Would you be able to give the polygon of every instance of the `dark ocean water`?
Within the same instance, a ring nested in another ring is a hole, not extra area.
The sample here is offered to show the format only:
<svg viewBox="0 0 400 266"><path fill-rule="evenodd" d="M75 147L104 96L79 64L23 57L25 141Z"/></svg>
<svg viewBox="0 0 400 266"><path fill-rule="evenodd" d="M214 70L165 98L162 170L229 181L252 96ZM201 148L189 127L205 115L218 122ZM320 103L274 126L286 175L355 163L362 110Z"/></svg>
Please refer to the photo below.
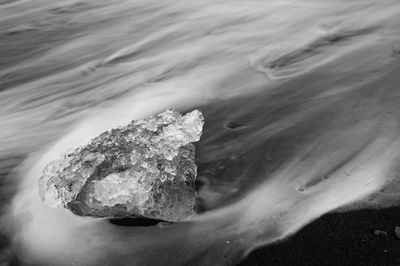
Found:
<svg viewBox="0 0 400 266"><path fill-rule="evenodd" d="M187 265L234 265L253 249L295 235L297 231L326 213L369 208L379 209L399 205L400 109L400 5L398 1L341 0L199 1L139 1L135 0L87 1L20 0L16 1L0 1L0 157L2 229L0 260L37 265ZM38 197L37 181L45 164L67 150L84 144L101 132L162 111L171 107L183 112L198 108L204 113L205 125L202 139L197 144L199 214L180 224L144 226L119 226L106 220L77 217L67 211L47 208Z"/></svg>

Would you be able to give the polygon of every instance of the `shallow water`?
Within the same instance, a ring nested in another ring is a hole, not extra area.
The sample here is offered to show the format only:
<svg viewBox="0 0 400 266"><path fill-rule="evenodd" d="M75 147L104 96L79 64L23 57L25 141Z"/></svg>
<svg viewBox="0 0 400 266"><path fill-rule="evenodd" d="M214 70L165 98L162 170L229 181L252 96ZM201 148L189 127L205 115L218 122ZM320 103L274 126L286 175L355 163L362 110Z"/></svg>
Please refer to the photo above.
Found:
<svg viewBox="0 0 400 266"><path fill-rule="evenodd" d="M369 207L377 208L395 205L399 202L399 156L400 50L400 4L396 1L304 1L300 0L242 1L73 1L0 1L0 166L2 177L3 233L7 237L1 257L7 260L13 253L23 263L54 265L163 265L209 265L234 264L255 247L282 239L327 212ZM67 211L46 208L38 197L37 181L45 164L66 150L84 144L103 131L164 110L171 107L183 112L196 108L202 110L206 121L202 139L197 144L199 213L180 224L145 226L118 226L107 221L74 216Z"/></svg>

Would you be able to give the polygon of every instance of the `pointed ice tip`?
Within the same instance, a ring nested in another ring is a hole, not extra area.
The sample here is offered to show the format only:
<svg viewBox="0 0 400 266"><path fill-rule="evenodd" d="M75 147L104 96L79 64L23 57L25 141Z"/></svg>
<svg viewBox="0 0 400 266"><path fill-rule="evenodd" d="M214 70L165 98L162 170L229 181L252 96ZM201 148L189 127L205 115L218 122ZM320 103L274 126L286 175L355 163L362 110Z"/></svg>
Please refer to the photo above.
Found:
<svg viewBox="0 0 400 266"><path fill-rule="evenodd" d="M186 126L186 130L189 134L191 137L189 138L190 142L195 142L199 141L202 134L203 127L204 123L204 118L202 114L198 109L194 109L193 111L189 112L182 117L183 121L183 122Z"/></svg>
<svg viewBox="0 0 400 266"><path fill-rule="evenodd" d="M195 123L199 123L199 125L201 126L201 130L204 124L204 118L201 111L197 109L194 109L194 110L188 113L184 116L187 120L189 120Z"/></svg>
<svg viewBox="0 0 400 266"><path fill-rule="evenodd" d="M201 111L197 109L196 109L192 110L193 111L187 113L187 114L184 116L189 115L197 117L203 121L204 121L204 118Z"/></svg>

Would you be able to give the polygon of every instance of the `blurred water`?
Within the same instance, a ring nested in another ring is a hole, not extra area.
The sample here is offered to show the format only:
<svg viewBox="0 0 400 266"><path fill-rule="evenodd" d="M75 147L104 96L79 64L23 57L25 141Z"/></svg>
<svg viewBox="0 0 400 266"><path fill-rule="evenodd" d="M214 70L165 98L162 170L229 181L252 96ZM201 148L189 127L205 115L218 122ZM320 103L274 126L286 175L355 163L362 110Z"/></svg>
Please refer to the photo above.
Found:
<svg viewBox="0 0 400 266"><path fill-rule="evenodd" d="M4 240L1 258L10 259L11 251L24 263L43 265L166 265L210 265L233 264L254 247L270 243L291 234L326 212L354 208L391 206L399 203L399 163L400 43L400 4L396 1L287 0L139 1L134 0L84 1L15 0L0 2L0 167L2 178L2 231L9 241ZM199 170L198 184L199 214L180 224L139 227L120 227L103 220L77 217L67 211L50 209L44 206L38 196L37 181L45 164L66 150L83 144L103 131L164 110L171 107L183 112L196 108L203 111L206 123L202 140L196 144Z"/></svg>

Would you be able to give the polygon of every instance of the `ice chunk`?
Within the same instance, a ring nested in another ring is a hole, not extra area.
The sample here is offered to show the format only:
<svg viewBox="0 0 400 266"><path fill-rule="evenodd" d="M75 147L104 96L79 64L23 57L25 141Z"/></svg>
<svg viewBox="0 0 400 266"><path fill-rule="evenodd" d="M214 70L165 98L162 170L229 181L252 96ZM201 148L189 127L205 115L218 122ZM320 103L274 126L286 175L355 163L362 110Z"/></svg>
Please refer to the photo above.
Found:
<svg viewBox="0 0 400 266"><path fill-rule="evenodd" d="M192 143L200 139L204 120L200 111L195 110L183 116L177 112L170 109L158 115L141 120L134 121L126 126L108 131L93 139L88 145L81 147L66 154L61 159L49 163L45 168L39 183L40 196L49 207L60 207L67 208L76 214L85 216L108 217L144 217L172 221L179 221L195 213L195 198L194 185L197 169L195 162L195 149Z"/></svg>

